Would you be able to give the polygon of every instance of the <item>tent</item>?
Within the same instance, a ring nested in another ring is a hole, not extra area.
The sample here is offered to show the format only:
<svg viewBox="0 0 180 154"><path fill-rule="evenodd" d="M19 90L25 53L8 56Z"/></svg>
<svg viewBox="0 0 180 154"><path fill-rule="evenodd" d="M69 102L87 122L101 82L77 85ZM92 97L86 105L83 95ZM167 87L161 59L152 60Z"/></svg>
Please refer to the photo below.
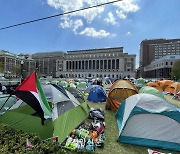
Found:
<svg viewBox="0 0 180 154"><path fill-rule="evenodd" d="M139 89L143 87L145 85L146 81L146 80L142 78L138 78L136 81L136 87Z"/></svg>
<svg viewBox="0 0 180 154"><path fill-rule="evenodd" d="M118 141L120 142L138 145L142 146L162 148L164 149L175 150L180 151L180 113L176 107L170 104L166 101L156 96L148 94L136 94L126 99L119 108L116 114L116 118L118 126L119 134Z"/></svg>
<svg viewBox="0 0 180 154"><path fill-rule="evenodd" d="M106 101L107 97L106 93L103 87L101 86L97 86L93 88L90 90L90 91L89 95L87 99L89 100L87 101L98 102L102 102Z"/></svg>
<svg viewBox="0 0 180 154"><path fill-rule="evenodd" d="M163 100L167 100L164 98L164 96L161 92L156 89L152 87L146 86L142 87L139 91L139 93L143 93L150 94L157 96L160 98L165 99Z"/></svg>
<svg viewBox="0 0 180 154"><path fill-rule="evenodd" d="M164 91L162 89L162 87L160 87L160 85L156 82L149 82L145 85L148 86L155 88L160 91Z"/></svg>
<svg viewBox="0 0 180 154"><path fill-rule="evenodd" d="M5 112L0 118L0 124L6 124L15 129L23 130L24 132L33 133L37 135L42 139L46 139L52 137L53 135L53 124L51 119L46 119L44 125L41 125L41 120L40 118L35 111L35 110L21 100L18 100L15 104L10 107L10 109Z"/></svg>
<svg viewBox="0 0 180 154"><path fill-rule="evenodd" d="M0 115L1 115L13 105L17 100L16 96L12 95L13 96L9 96L8 94L0 94L0 107L1 111L0 109Z"/></svg>
<svg viewBox="0 0 180 154"><path fill-rule="evenodd" d="M170 84L175 83L171 80L160 80L162 81L158 81L158 83L160 86L161 88L162 86L163 92L165 90L167 86L172 85Z"/></svg>
<svg viewBox="0 0 180 154"><path fill-rule="evenodd" d="M90 93L91 89L95 87L99 87L99 85L90 85L89 88L88 86L84 92L86 93Z"/></svg>
<svg viewBox="0 0 180 154"><path fill-rule="evenodd" d="M30 107L30 106L23 102L19 103L19 101L14 104L11 109L2 115L0 119L0 123L8 124L9 125L13 128L22 130L26 132L33 133L37 134L40 138L45 139L49 138L53 136L58 136L58 141L61 142L68 136L71 131L75 128L88 116L89 110L88 106L86 102L81 103L68 91L60 88L62 88L63 87L58 87L58 85L48 84L43 84L42 87L46 97L52 107L52 118L46 117L47 119L45 121L44 125L41 125L41 120L35 111L35 110Z"/></svg>
<svg viewBox="0 0 180 154"><path fill-rule="evenodd" d="M80 103L69 91L65 90L63 90L67 93L62 92L58 94L55 92L55 88L56 89L60 90L58 88L53 86L54 85L45 85L44 84L43 89L48 100L52 102L52 113L53 113L52 117L54 129L53 135L56 136L58 136L58 141L61 142L69 135L72 130L76 127L84 120L85 120L88 115L89 111L89 110L88 106L86 102ZM50 90L47 89L51 89L51 92L50 94ZM55 96L55 100L54 98Z"/></svg>
<svg viewBox="0 0 180 154"><path fill-rule="evenodd" d="M171 93L175 95L180 91L180 83L178 82L174 82L176 83L173 83L165 88L164 91Z"/></svg>
<svg viewBox="0 0 180 154"><path fill-rule="evenodd" d="M77 89L72 87L67 87L66 89L72 94L73 94L76 99L81 103L85 102L85 99L83 93Z"/></svg>
<svg viewBox="0 0 180 154"><path fill-rule="evenodd" d="M77 89L81 91L85 91L87 87L87 83L85 82L79 82L79 84L77 84Z"/></svg>
<svg viewBox="0 0 180 154"><path fill-rule="evenodd" d="M54 84L59 85L60 81L57 80L53 80L49 82L52 84Z"/></svg>
<svg viewBox="0 0 180 154"><path fill-rule="evenodd" d="M76 85L74 83L70 82L68 85L68 87L71 87L76 88Z"/></svg>
<svg viewBox="0 0 180 154"><path fill-rule="evenodd" d="M135 94L139 93L138 90L130 81L126 80L118 80L114 82L110 90L109 91L108 97L106 103L106 109L110 109L114 111L116 111L123 101L130 96Z"/></svg>
<svg viewBox="0 0 180 154"><path fill-rule="evenodd" d="M109 90L111 88L112 84L112 83L109 77L105 77L104 79L103 77L102 83L103 87L105 90Z"/></svg>
<svg viewBox="0 0 180 154"><path fill-rule="evenodd" d="M61 85L63 87L68 87L68 82L64 81L60 81L59 85Z"/></svg>

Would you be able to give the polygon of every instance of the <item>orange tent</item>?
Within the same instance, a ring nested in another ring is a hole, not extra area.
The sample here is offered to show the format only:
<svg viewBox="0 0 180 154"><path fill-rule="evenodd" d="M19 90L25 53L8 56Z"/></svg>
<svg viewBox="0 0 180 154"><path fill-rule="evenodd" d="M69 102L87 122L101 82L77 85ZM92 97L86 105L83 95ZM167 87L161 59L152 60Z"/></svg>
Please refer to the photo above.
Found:
<svg viewBox="0 0 180 154"><path fill-rule="evenodd" d="M173 93L175 96L180 90L180 83L176 82L174 83L170 84L172 85L167 86L165 90L164 91L171 93Z"/></svg>
<svg viewBox="0 0 180 154"><path fill-rule="evenodd" d="M161 86L164 92L164 90L165 90L167 86L172 85L170 84L175 83L171 80L163 80L159 81L160 88Z"/></svg>
<svg viewBox="0 0 180 154"><path fill-rule="evenodd" d="M130 96L135 95L133 94L138 94L139 92L138 90L130 81L126 80L116 80L118 81L114 82L109 91L107 100L106 101L106 109L110 109L114 111L116 111L123 101Z"/></svg>
<svg viewBox="0 0 180 154"><path fill-rule="evenodd" d="M155 88L160 91L163 91L162 87L160 87L160 85L156 82L149 82L145 85L148 86Z"/></svg>

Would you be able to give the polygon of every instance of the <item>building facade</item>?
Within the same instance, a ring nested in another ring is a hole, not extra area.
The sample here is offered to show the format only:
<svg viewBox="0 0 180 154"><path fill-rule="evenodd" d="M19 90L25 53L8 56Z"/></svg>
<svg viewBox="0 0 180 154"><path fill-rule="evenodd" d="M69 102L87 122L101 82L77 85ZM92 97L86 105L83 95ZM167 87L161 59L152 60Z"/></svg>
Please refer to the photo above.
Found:
<svg viewBox="0 0 180 154"><path fill-rule="evenodd" d="M179 59L180 59L180 54L178 55L167 55L155 60L151 62L152 63L144 67L144 70L147 75L151 78L160 78L158 79L163 78L170 79L171 77L171 73L170 75L174 62Z"/></svg>
<svg viewBox="0 0 180 154"><path fill-rule="evenodd" d="M1 50L0 51L0 72L4 74L5 77L19 77L23 75L25 76L34 70L35 70L36 62L27 55L20 54L20 55L13 54L7 51Z"/></svg>
<svg viewBox="0 0 180 154"><path fill-rule="evenodd" d="M143 77L149 77L147 73L147 72L144 71L144 69L147 65L151 64L151 62L157 59L167 55L179 55L180 53L180 39L155 39L151 40L143 40L140 45L140 59L139 64L140 76Z"/></svg>
<svg viewBox="0 0 180 154"><path fill-rule="evenodd" d="M44 77L48 76L52 76L54 77L58 76L55 74L58 72L62 72L63 70L63 65L64 57L65 53L60 51L55 51L57 52L41 52L33 54L32 53L32 57L36 62L36 66L40 75L40 76L44 76Z"/></svg>
<svg viewBox="0 0 180 154"><path fill-rule="evenodd" d="M85 50L71 51L63 52L59 51L53 52L41 52L30 55L16 55L6 51L6 52L0 51L0 58L3 64L3 72L9 72L9 75L21 76L12 72L15 66L16 66L20 69L15 72L19 72L25 76L34 70L37 70L40 76L41 77L45 77L49 76L56 77L64 77L69 78L67 77L80 78L94 78L101 77L122 78L126 76L131 77L135 77L136 72L135 68L136 64L136 55L134 54L129 55L128 53L123 53L123 47L119 47L115 48L109 48L93 49Z"/></svg>
<svg viewBox="0 0 180 154"><path fill-rule="evenodd" d="M118 47L116 48L111 48L91 49L87 50L69 51L64 55L63 67L62 71L57 72L57 76L63 75L65 77L74 77L78 78L83 77L90 78L103 77L122 78L126 76L133 77L135 77L136 56L137 55L130 55L127 53L123 53L123 47Z"/></svg>

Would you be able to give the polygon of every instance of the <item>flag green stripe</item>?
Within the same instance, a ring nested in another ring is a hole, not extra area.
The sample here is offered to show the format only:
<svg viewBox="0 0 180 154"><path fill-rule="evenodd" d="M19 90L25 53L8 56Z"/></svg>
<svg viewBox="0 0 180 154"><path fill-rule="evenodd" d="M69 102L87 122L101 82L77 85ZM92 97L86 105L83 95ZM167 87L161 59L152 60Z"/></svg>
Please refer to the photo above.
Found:
<svg viewBox="0 0 180 154"><path fill-rule="evenodd" d="M36 86L38 90L38 94L39 93L41 98L39 99L41 99L43 104L42 103L43 107L43 110L46 116L47 115L52 116L51 108L50 107L48 102L42 89L41 85L37 76L36 74Z"/></svg>

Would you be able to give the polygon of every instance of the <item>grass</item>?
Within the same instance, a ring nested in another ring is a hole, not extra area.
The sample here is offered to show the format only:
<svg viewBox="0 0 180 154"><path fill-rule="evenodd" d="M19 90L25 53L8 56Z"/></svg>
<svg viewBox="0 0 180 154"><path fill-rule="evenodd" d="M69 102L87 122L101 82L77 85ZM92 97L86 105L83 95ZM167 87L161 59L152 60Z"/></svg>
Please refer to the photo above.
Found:
<svg viewBox="0 0 180 154"><path fill-rule="evenodd" d="M109 111L110 110L105 110L105 102L101 103L96 103L88 102L89 106L95 108L100 108L104 110L105 112L105 125L106 123L105 132L105 143L104 148L100 149L101 148L96 148L96 153L103 154L101 153L108 154L148 154L148 147L137 146L128 144L124 144L124 143L117 142L118 134L118 128L116 122L115 116L115 112ZM154 148L149 148L160 152L167 153L175 154L179 154L179 152L165 150Z"/></svg>

